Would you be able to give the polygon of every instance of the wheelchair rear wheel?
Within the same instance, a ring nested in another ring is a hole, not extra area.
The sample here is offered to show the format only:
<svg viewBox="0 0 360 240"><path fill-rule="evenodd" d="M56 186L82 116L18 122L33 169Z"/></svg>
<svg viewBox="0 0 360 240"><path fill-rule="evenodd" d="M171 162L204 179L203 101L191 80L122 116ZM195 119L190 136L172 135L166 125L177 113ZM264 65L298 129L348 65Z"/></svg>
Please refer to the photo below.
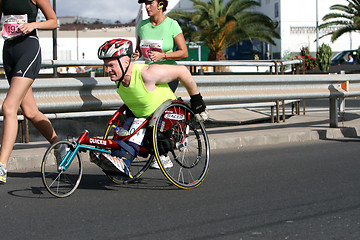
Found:
<svg viewBox="0 0 360 240"><path fill-rule="evenodd" d="M196 121L192 110L182 101L172 101L162 112L157 119L153 129L153 144L155 155L161 170L169 181L179 188L186 189L194 188L200 185L206 176L209 167L210 149L209 143L206 131L202 122ZM165 164L159 159L165 159L172 161L169 168L169 164Z"/></svg>

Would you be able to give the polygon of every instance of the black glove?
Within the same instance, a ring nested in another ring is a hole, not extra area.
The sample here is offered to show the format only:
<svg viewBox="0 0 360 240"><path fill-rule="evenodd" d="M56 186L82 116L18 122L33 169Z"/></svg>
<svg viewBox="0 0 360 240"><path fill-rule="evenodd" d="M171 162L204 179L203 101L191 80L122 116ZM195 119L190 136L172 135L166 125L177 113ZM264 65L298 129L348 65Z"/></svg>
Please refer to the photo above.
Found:
<svg viewBox="0 0 360 240"><path fill-rule="evenodd" d="M201 121L201 120L204 121L208 119L208 112L206 108L206 106L200 93L195 95L190 96L190 102L192 110L194 111L196 120Z"/></svg>

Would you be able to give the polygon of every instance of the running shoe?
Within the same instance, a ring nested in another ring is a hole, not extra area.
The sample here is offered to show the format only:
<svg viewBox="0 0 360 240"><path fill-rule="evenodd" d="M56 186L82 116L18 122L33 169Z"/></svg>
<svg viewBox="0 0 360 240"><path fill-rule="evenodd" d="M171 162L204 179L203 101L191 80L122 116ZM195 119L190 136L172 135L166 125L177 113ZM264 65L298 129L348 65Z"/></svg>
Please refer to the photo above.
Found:
<svg viewBox="0 0 360 240"><path fill-rule="evenodd" d="M124 159L116 157L106 153L101 153L101 158L106 161L106 160L112 164L117 170L127 175L128 177L133 178L130 172L130 166L129 166L125 163Z"/></svg>
<svg viewBox="0 0 360 240"><path fill-rule="evenodd" d="M67 151L66 150L66 146L65 144L61 144L59 148L54 150L54 152L56 159L58 167L59 166L66 155Z"/></svg>
<svg viewBox="0 0 360 240"><path fill-rule="evenodd" d="M6 183L7 174L7 170L5 169L4 164L0 163L0 183Z"/></svg>
<svg viewBox="0 0 360 240"><path fill-rule="evenodd" d="M164 168L169 168L173 167L173 164L169 156L161 155L160 158L161 163ZM160 169L160 165L159 167L157 160L156 162L155 158L150 167L156 169Z"/></svg>
<svg viewBox="0 0 360 240"><path fill-rule="evenodd" d="M132 181L133 177L129 177L129 176L122 172L110 172L103 170L105 173L106 174L110 177L111 181L112 181L118 184L123 184L128 183L131 179Z"/></svg>

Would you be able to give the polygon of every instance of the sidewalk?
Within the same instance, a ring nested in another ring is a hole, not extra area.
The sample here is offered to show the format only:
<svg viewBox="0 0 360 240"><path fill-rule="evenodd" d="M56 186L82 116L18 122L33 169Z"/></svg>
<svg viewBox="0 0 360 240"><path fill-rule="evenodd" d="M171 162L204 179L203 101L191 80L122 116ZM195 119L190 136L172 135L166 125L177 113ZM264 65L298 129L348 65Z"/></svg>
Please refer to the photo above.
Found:
<svg viewBox="0 0 360 240"><path fill-rule="evenodd" d="M294 115L279 123L270 123L250 124L227 127L207 129L212 149L220 149L233 148L237 149L243 147L286 143L311 141L323 139L335 139L347 137L360 137L360 112L352 113L345 113L343 117L339 117L339 121L338 128L329 128L329 112L307 112L306 115ZM249 116L254 117L258 114L248 110L240 109L241 110L231 112L227 117L217 113L210 113L210 115L216 117L217 122L223 119L234 121L238 118L244 121L249 121ZM262 115L258 115L256 119L260 119Z"/></svg>
<svg viewBox="0 0 360 240"><path fill-rule="evenodd" d="M299 142L312 141L322 139L335 139L347 137L360 137L360 112L351 112L345 113L343 117L339 119L339 128L329 128L329 112L307 112L306 115L295 115L279 123L258 123L270 118L266 114L244 109L228 109L226 110L210 110L210 122L207 128L208 135L212 149L238 149L242 147ZM8 170L19 170L30 169L40 167L43 156L50 143L44 142L32 142L28 144L15 144L9 163ZM88 162L88 154L82 154L82 159Z"/></svg>

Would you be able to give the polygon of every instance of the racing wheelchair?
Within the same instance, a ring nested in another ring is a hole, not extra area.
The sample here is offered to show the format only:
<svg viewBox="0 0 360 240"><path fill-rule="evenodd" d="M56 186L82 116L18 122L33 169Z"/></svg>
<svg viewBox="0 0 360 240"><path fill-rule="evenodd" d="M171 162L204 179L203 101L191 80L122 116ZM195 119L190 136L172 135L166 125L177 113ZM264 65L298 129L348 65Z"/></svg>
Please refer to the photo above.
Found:
<svg viewBox="0 0 360 240"><path fill-rule="evenodd" d="M145 129L145 135L143 144L138 155L133 161L131 165L131 177L125 177L115 171L112 171L98 164L109 179L116 184L127 184L136 182L149 168L154 159L158 164L162 172L171 183L181 189L191 189L200 185L205 178L209 168L210 152L210 146L204 123L196 120L193 112L189 106L181 100L167 100L150 116L136 129L125 136L121 136L117 135L115 129L121 127L125 121L129 111L126 105L121 106L108 121L106 130L104 136L100 138L88 137L87 129L77 140L62 140L50 146L45 153L41 165L41 172L43 184L50 194L57 197L65 197L69 196L76 190L80 183L83 172L83 164L79 152L84 151L90 151L90 159L97 153L109 153L113 150L119 149L120 147L117 141L126 141L140 131ZM56 150L62 145L66 148L66 153L61 161L56 159ZM172 163L172 167L165 167L160 160L162 155L168 156Z"/></svg>

